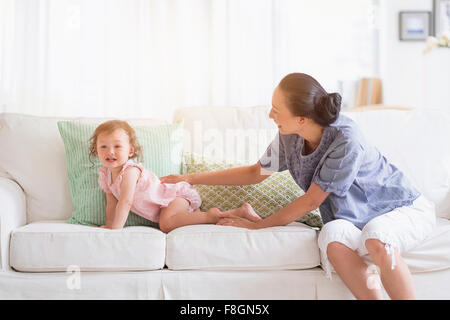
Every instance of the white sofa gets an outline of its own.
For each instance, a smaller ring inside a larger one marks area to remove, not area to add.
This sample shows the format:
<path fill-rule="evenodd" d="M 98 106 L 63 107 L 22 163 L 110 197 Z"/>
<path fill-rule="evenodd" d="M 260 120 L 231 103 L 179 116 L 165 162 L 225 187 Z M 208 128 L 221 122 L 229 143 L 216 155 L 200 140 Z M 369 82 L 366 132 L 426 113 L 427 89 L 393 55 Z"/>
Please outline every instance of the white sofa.
<path fill-rule="evenodd" d="M 0 114 L 0 246 L 1 252 L 0 299 L 353 299 L 352 295 L 335 273 L 330 281 L 321 268 L 317 237 L 318 231 L 300 223 L 293 223 L 287 226 L 253 230 L 212 225 L 196 225 L 179 228 L 167 234 L 149 227 L 128 227 L 122 230 L 108 230 L 64 223 L 71 216 L 72 208 L 64 149 L 56 124 L 59 119 L 15 114 Z M 426 241 L 403 256 L 411 270 L 419 299 L 450 299 L 450 144 L 449 113 L 431 109 L 418 111 L 381 110 L 344 113 L 356 120 L 369 138 L 391 161 L 405 172 L 423 193 L 437 205 L 437 227 Z M 243 108 L 205 108 L 180 109 L 175 114 L 175 120 L 184 119 L 186 134 L 185 149 L 200 153 L 237 157 L 255 161 L 263 152 L 275 133 L 274 125 L 268 117 L 268 109 L 263 107 Z M 139 123 L 153 124 L 164 122 L 155 120 L 140 120 Z M 243 146 L 245 153 L 234 150 Z"/>

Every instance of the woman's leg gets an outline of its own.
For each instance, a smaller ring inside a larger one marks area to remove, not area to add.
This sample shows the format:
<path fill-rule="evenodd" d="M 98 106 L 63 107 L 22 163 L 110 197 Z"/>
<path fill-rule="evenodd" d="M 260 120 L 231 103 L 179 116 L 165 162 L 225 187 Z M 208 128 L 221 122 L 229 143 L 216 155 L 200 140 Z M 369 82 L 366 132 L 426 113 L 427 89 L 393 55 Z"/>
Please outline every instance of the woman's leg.
<path fill-rule="evenodd" d="M 408 267 L 398 253 L 394 249 L 395 268 L 392 268 L 392 257 L 386 251 L 384 243 L 377 239 L 368 239 L 364 242 L 366 247 L 375 264 L 380 268 L 380 277 L 384 287 L 391 299 L 416 299 L 412 277 Z"/>
<path fill-rule="evenodd" d="M 357 299 L 383 299 L 383 295 L 380 287 L 369 285 L 369 277 L 372 276 L 368 271 L 368 266 L 356 252 L 340 242 L 331 242 L 327 248 L 327 256 L 339 276 L 352 293 Z"/>
<path fill-rule="evenodd" d="M 381 290 L 381 286 L 377 286 L 372 283 L 374 275 L 369 272 L 368 267 L 356 251 L 360 243 L 361 231 L 350 222 L 342 219 L 336 219 L 325 224 L 319 233 L 318 242 L 322 257 L 322 265 L 331 278 L 332 266 L 344 283 L 357 299 L 382 299 L 383 295 Z"/>
<path fill-rule="evenodd" d="M 363 228 L 361 238 L 361 246 L 358 250 L 363 253 L 368 252 L 374 262 L 380 269 L 380 277 L 384 287 L 391 299 L 416 299 L 412 276 L 409 269 L 400 254 L 406 252 L 423 242 L 426 237 L 431 233 L 435 226 L 436 221 L 434 208 L 433 204 L 422 195 L 414 201 L 412 205 L 397 208 L 392 211 L 377 217 L 369 221 Z"/>
<path fill-rule="evenodd" d="M 160 215 L 160 219 L 159 223 L 161 231 L 167 233 L 176 228 L 187 225 L 200 224 L 213 224 L 217 223 L 219 219 L 219 215 L 220 211 L 215 208 L 208 210 L 210 211 L 204 212 L 200 211 L 199 209 L 192 212 L 188 211 L 189 206 L 189 202 L 183 198 L 177 197 L 166 207 L 161 209 Z"/>

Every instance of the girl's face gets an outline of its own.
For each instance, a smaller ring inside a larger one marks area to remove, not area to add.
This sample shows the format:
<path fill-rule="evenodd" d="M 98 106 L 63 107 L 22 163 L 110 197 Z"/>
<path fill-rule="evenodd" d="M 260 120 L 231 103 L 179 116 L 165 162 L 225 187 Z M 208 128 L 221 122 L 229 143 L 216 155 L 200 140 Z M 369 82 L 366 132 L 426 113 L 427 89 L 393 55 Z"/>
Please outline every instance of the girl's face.
<path fill-rule="evenodd" d="M 97 138 L 97 142 L 96 147 L 97 154 L 102 165 L 111 169 L 116 168 L 123 166 L 134 153 L 134 148 L 130 145 L 128 136 L 126 132 L 122 129 L 118 129 L 110 133 L 100 133 Z"/>
<path fill-rule="evenodd" d="M 305 118 L 303 117 L 294 116 L 288 108 L 286 104 L 285 97 L 283 91 L 277 86 L 273 93 L 272 102 L 272 107 L 269 114 L 269 118 L 273 119 L 275 123 L 276 123 L 281 134 L 289 134 L 298 133 L 301 128 Z"/>

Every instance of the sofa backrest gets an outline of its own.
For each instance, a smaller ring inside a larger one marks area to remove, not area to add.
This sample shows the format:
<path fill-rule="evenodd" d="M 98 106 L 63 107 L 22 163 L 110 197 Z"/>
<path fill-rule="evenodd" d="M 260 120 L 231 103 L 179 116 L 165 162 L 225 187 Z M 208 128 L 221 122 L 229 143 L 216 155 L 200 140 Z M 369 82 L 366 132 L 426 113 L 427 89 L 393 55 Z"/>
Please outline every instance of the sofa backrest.
<path fill-rule="evenodd" d="M 361 112 L 342 112 L 356 121 L 366 136 L 392 164 L 401 169 L 423 194 L 435 203 L 438 216 L 450 218 L 450 126 L 450 114 L 438 109 L 398 110 L 380 109 Z M 232 159 L 257 161 L 272 140 L 278 130 L 273 121 L 268 117 L 269 107 L 262 106 L 247 108 L 225 108 L 200 107 L 179 109 L 175 112 L 174 121 L 184 120 L 185 129 L 192 134 L 186 138 L 184 149 L 207 155 L 213 155 Z"/>
<path fill-rule="evenodd" d="M 4 113 L 0 115 L 0 144 L 2 151 L 0 155 L 0 175 L 13 179 L 20 185 L 26 194 L 27 208 L 27 223 L 36 221 L 66 219 L 72 216 L 73 208 L 69 186 L 64 145 L 58 130 L 57 122 L 63 120 L 75 120 L 91 123 L 99 123 L 110 119 L 102 118 L 64 118 L 42 117 L 21 114 Z M 167 124 L 165 120 L 147 119 L 127 119 L 131 125 L 148 125 Z"/>
<path fill-rule="evenodd" d="M 266 106 L 256 106 L 252 107 L 198 107 L 182 108 L 175 111 L 173 121 L 184 121 L 184 127 L 186 130 L 184 137 L 184 150 L 208 156 L 212 156 L 225 159 L 234 160 L 257 161 L 264 152 L 277 133 L 277 128 L 273 121 L 268 117 L 270 109 Z"/>
<path fill-rule="evenodd" d="M 107 118 L 55 118 L 3 113 L 0 117 L 0 176 L 6 176 L 18 182 L 25 192 L 27 200 L 27 222 L 70 218 L 73 209 L 69 187 L 64 146 L 57 127 L 57 120 L 76 120 L 88 122 L 104 122 Z M 450 137 L 450 130 L 447 125 L 450 121 L 450 115 L 440 110 L 378 110 L 359 112 L 342 112 L 358 123 L 368 139 L 395 165 L 400 168 L 423 193 L 436 204 L 438 216 L 450 218 Z M 268 116 L 269 107 L 263 106 L 243 108 L 233 107 L 214 108 L 210 107 L 182 108 L 175 112 L 174 121 L 183 120 L 186 131 L 185 138 L 185 149 L 202 154 L 217 156 L 232 160 L 244 160 L 257 161 L 274 137 L 277 131 L 275 124 Z M 166 124 L 165 120 L 149 119 L 129 120 L 132 125 L 149 125 Z"/>

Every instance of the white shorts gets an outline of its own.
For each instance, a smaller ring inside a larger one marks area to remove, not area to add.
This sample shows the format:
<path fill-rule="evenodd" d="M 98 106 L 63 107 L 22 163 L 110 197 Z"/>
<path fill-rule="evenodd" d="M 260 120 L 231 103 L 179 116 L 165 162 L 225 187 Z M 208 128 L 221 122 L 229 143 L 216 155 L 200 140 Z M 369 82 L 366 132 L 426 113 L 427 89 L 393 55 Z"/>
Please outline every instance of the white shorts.
<path fill-rule="evenodd" d="M 432 231 L 436 225 L 436 221 L 434 204 L 421 195 L 411 205 L 397 208 L 392 211 L 370 220 L 361 231 L 349 221 L 342 219 L 333 220 L 325 224 L 321 230 L 318 237 L 318 243 L 320 250 L 322 267 L 325 271 L 328 278 L 331 278 L 331 273 L 334 269 L 327 257 L 327 248 L 329 243 L 334 242 L 338 242 L 343 244 L 356 252 L 361 257 L 369 255 L 364 243 L 368 239 L 377 239 L 384 243 L 387 253 L 392 255 L 392 268 L 395 268 L 394 250 L 401 254 L 413 248 L 422 242 Z"/>

